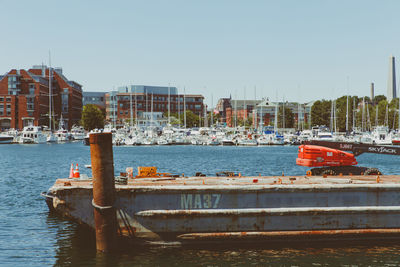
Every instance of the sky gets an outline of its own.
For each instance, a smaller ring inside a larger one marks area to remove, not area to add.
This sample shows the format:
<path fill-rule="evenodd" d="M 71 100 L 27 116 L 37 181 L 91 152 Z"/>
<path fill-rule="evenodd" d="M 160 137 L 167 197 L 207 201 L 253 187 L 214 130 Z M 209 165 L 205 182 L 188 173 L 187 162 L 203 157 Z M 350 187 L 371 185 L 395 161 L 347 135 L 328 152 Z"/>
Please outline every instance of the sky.
<path fill-rule="evenodd" d="M 199 1 L 178 0 L 158 1 L 100 1 L 53 1 L 1 1 L 0 75 L 14 68 L 26 69 L 39 64 L 48 64 L 50 50 L 52 66 L 63 68 L 64 76 L 83 85 L 83 91 L 107 91 L 128 84 L 175 86 L 182 92 L 204 95 L 208 104 L 215 104 L 219 98 L 232 96 L 237 99 L 250 99 L 265 97 L 275 100 L 282 100 L 306 102 L 321 99 L 332 99 L 346 94 L 362 96 L 370 94 L 370 83 L 375 82 L 375 95 L 386 94 L 390 55 L 394 55 L 398 65 L 400 57 L 400 1 L 379 0 L 373 1 L 320 0 L 264 1 L 207 0 Z"/>

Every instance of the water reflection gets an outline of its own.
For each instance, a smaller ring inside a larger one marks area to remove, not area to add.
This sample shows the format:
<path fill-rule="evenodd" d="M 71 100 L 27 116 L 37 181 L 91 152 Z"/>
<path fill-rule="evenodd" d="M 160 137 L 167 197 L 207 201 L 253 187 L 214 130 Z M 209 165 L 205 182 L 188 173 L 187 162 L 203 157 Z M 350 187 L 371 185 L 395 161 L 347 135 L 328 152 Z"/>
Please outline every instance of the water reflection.
<path fill-rule="evenodd" d="M 108 266 L 240 266 L 366 266 L 400 266 L 400 245 L 396 242 L 379 241 L 343 243 L 339 242 L 321 243 L 281 243 L 271 244 L 265 243 L 238 245 L 223 244 L 218 246 L 212 245 L 176 247 L 145 247 L 130 245 L 123 242 L 119 243 L 118 252 L 111 255 L 96 253 L 95 238 L 94 231 L 86 226 L 77 224 L 59 216 L 49 213 L 47 219 L 48 226 L 56 231 L 55 241 L 56 259 L 54 266 L 93 266 L 97 267 Z"/>

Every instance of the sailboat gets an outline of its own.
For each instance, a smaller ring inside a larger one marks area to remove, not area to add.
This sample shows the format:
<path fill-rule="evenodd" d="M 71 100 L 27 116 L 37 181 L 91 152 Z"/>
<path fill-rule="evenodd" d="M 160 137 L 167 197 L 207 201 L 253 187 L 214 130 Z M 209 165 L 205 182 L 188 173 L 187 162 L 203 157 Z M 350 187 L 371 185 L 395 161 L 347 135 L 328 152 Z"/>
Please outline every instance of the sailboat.
<path fill-rule="evenodd" d="M 57 137 L 53 134 L 52 127 L 53 106 L 52 100 L 53 102 L 52 95 L 52 73 L 51 62 L 50 51 L 49 53 L 49 133 L 47 137 L 47 142 L 51 142 L 49 143 L 55 142 L 57 141 Z"/>
<path fill-rule="evenodd" d="M 275 106 L 275 110 L 274 127 L 274 132 L 271 136 L 270 134 L 270 144 L 273 145 L 282 145 L 284 144 L 284 140 L 283 136 L 280 136 L 278 132 L 278 107 L 279 103 L 277 102 Z"/>
<path fill-rule="evenodd" d="M 71 136 L 69 132 L 65 129 L 65 127 L 62 115 L 61 113 L 61 117 L 59 123 L 59 128 L 56 132 L 55 134 L 57 138 L 57 142 L 64 142 L 69 141 L 71 140 Z"/>
<path fill-rule="evenodd" d="M 398 118 L 398 126 L 397 133 L 392 136 L 392 144 L 395 145 L 400 145 L 400 102 L 399 100 L 398 113 L 399 111 Z M 395 112 L 396 114 L 396 111 Z"/>

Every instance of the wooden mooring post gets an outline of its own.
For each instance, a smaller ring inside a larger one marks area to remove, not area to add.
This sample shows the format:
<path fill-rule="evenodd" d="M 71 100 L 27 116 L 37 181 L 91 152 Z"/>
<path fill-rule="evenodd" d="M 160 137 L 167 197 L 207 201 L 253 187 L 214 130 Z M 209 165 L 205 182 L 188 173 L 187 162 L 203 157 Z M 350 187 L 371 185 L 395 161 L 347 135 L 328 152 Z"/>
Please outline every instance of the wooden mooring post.
<path fill-rule="evenodd" d="M 98 251 L 106 253 L 112 252 L 116 249 L 117 228 L 116 211 L 114 207 L 115 197 L 114 170 L 113 161 L 112 138 L 112 133 L 92 133 L 89 138 L 90 144 L 91 162 L 93 178 L 93 198 L 92 203 L 94 207 L 94 214 L 96 238 L 96 247 Z"/>

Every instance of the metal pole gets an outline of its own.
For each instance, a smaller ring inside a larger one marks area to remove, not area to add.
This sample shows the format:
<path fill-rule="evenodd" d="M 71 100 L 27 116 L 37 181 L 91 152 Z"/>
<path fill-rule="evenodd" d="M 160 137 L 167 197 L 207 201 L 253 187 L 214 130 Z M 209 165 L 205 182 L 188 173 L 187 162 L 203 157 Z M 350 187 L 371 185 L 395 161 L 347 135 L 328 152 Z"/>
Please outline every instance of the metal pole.
<path fill-rule="evenodd" d="M 96 238 L 96 247 L 98 251 L 108 253 L 115 250 L 117 231 L 116 211 L 114 206 L 115 196 L 114 173 L 112 142 L 112 133 L 94 133 L 89 136 L 90 144 L 91 161 L 93 177 L 93 199 L 92 203 L 94 207 L 94 214 Z"/>
<path fill-rule="evenodd" d="M 132 101 L 132 86 L 130 89 L 129 95 L 130 93 L 130 129 L 131 127 L 130 131 L 132 131 L 133 125 L 133 116 Z"/>
<path fill-rule="evenodd" d="M 184 88 L 184 99 L 183 97 L 184 105 L 184 127 L 186 130 L 186 99 L 185 101 L 186 96 L 185 87 Z"/>

